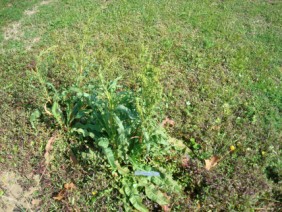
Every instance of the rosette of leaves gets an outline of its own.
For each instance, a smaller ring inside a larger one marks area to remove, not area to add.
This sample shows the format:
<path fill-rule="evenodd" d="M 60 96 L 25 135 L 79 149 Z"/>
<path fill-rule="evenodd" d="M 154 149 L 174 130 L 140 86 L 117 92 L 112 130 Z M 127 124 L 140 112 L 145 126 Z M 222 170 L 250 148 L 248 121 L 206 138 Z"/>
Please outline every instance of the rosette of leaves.
<path fill-rule="evenodd" d="M 182 190 L 181 186 L 172 178 L 172 174 L 165 168 L 155 161 L 154 158 L 163 157 L 170 154 L 173 147 L 163 127 L 156 121 L 156 109 L 160 100 L 161 90 L 158 94 L 155 86 L 159 86 L 154 79 L 151 85 L 145 75 L 141 80 L 141 86 L 135 91 L 124 88 L 118 85 L 119 78 L 109 83 L 105 83 L 103 79 L 99 86 L 88 85 L 83 87 L 72 87 L 60 93 L 56 91 L 54 93 L 51 111 L 58 124 L 69 134 L 77 136 L 78 140 L 86 140 L 102 150 L 110 165 L 112 172 L 121 176 L 116 186 L 123 196 L 124 206 L 128 210 L 132 206 L 141 211 L 148 211 L 142 202 L 144 196 L 161 205 L 168 205 L 170 202 L 168 194 L 173 193 L 181 194 Z M 159 177 L 133 176 L 135 170 L 158 171 L 162 175 Z M 151 88 L 154 92 L 154 95 L 147 96 Z"/>

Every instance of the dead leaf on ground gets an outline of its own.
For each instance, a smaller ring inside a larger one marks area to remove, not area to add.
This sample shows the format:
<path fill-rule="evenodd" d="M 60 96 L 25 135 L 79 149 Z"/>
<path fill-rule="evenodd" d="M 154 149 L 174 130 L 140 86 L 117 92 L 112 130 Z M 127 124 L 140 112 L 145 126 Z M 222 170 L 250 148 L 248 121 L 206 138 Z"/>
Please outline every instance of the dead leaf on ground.
<path fill-rule="evenodd" d="M 183 156 L 182 159 L 181 164 L 183 168 L 185 168 L 189 167 L 190 158 L 187 156 Z"/>
<path fill-rule="evenodd" d="M 162 122 L 162 125 L 161 123 L 162 127 L 166 127 L 164 126 L 168 125 L 172 127 L 176 124 L 175 123 L 171 118 L 170 120 L 167 116 Z"/>
<path fill-rule="evenodd" d="M 70 149 L 69 151 L 70 159 L 74 165 L 77 165 L 78 163 L 78 161 L 72 150 Z"/>
<path fill-rule="evenodd" d="M 52 146 L 56 139 L 56 134 L 54 134 L 48 141 L 45 148 L 45 152 L 44 156 L 45 160 L 45 165 L 48 165 L 50 162 L 50 151 L 52 150 Z"/>
<path fill-rule="evenodd" d="M 76 188 L 77 187 L 73 184 L 75 183 L 70 182 L 72 183 L 68 183 L 64 184 L 64 188 L 67 190 L 71 190 Z"/>
<path fill-rule="evenodd" d="M 170 212 L 171 210 L 169 206 L 170 205 L 163 205 L 161 206 L 163 211 L 166 212 Z"/>
<path fill-rule="evenodd" d="M 205 161 L 205 169 L 208 170 L 209 170 L 216 166 L 218 162 L 220 159 L 218 156 L 212 156 L 210 159 L 206 160 Z"/>
<path fill-rule="evenodd" d="M 59 201 L 60 201 L 64 198 L 66 193 L 66 189 L 62 189 L 57 195 L 52 198 Z"/>
<path fill-rule="evenodd" d="M 39 199 L 33 199 L 31 203 L 33 204 L 31 205 L 38 206 L 40 204 L 41 200 Z"/>
<path fill-rule="evenodd" d="M 59 201 L 60 201 L 64 198 L 67 192 L 67 190 L 72 190 L 76 188 L 76 185 L 75 187 L 74 183 L 70 182 L 72 183 L 68 183 L 64 184 L 64 188 L 60 190 L 60 191 L 57 195 L 52 198 Z"/>

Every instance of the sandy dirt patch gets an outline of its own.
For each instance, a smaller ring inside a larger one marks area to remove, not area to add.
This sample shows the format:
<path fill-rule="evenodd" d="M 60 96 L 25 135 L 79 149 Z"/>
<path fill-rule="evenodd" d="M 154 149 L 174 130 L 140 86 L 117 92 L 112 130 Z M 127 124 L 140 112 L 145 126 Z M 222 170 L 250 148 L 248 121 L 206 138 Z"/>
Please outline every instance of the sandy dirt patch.
<path fill-rule="evenodd" d="M 23 179 L 23 177 L 18 175 L 14 172 L 10 171 L 7 171 L 0 173 L 0 212 L 4 212 L 23 211 L 23 210 L 32 211 L 32 208 L 36 207 L 39 202 L 35 199 L 33 199 L 33 194 L 37 189 L 38 191 L 38 186 L 34 186 L 29 188 L 28 190 L 23 188 L 20 183 Z M 36 175 L 34 176 L 30 176 L 27 178 L 35 183 L 32 184 L 38 185 L 39 183 L 39 177 L 40 176 Z"/>
<path fill-rule="evenodd" d="M 4 40 L 19 40 L 23 37 L 24 33 L 23 33 L 21 28 L 22 22 L 21 20 L 17 22 L 14 22 L 10 24 L 3 29 L 4 35 Z M 26 16 L 31 16 L 39 12 L 39 7 L 41 6 L 50 4 L 53 1 L 51 0 L 43 0 L 45 1 L 41 1 L 40 3 L 36 5 L 31 9 L 24 11 L 24 14 L 23 18 Z"/>
<path fill-rule="evenodd" d="M 23 32 L 21 30 L 21 23 L 19 22 L 15 22 L 7 26 L 4 30 L 4 39 L 7 40 L 21 40 L 19 39 L 23 36 Z"/>

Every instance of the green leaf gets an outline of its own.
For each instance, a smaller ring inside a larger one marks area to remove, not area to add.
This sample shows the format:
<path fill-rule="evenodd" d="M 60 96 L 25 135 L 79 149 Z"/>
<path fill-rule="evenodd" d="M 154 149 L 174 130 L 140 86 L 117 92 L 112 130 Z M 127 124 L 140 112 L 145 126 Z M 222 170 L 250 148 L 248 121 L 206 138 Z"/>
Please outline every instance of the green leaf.
<path fill-rule="evenodd" d="M 137 195 L 134 195 L 130 197 L 129 200 L 134 207 L 135 208 L 141 212 L 148 212 L 148 210 L 144 204 L 142 203 L 142 199 L 141 197 Z"/>
<path fill-rule="evenodd" d="M 112 150 L 109 146 L 109 140 L 106 138 L 101 138 L 100 140 L 99 138 L 98 144 L 102 149 L 104 153 L 108 160 L 108 161 L 112 168 L 116 169 L 117 168 L 115 162 L 115 158 Z"/>
<path fill-rule="evenodd" d="M 113 92 L 114 91 L 115 91 L 118 86 L 117 84 L 118 82 L 121 78 L 122 77 L 119 77 L 114 80 L 109 84 L 109 89 L 108 87 L 109 91 Z"/>
<path fill-rule="evenodd" d="M 89 136 L 89 132 L 85 129 L 81 128 L 75 128 L 71 129 L 71 132 L 77 132 L 77 133 L 82 135 L 84 137 L 88 137 Z"/>
<path fill-rule="evenodd" d="M 163 172 L 164 177 L 160 178 L 155 177 L 151 179 L 153 183 L 161 187 L 163 187 L 169 189 L 169 191 L 173 191 L 175 193 L 179 193 L 179 195 L 182 191 L 182 189 L 178 182 L 174 180 L 173 179 L 172 175 L 167 173 L 167 172 L 164 168 L 158 167 L 159 171 L 161 171 L 162 174 Z"/>
<path fill-rule="evenodd" d="M 131 192 L 131 190 L 129 186 L 125 186 L 124 189 L 125 194 L 128 196 L 130 196 Z"/>
<path fill-rule="evenodd" d="M 123 175 L 125 175 L 129 173 L 129 169 L 126 167 L 121 167 L 121 166 L 118 161 L 115 161 L 115 164 L 119 173 Z"/>
<path fill-rule="evenodd" d="M 165 195 L 165 194 L 160 191 L 157 187 L 152 184 L 150 185 L 145 187 L 145 192 L 148 198 L 155 202 L 156 202 L 160 205 L 165 205 L 169 204 L 169 200 Z"/>
<path fill-rule="evenodd" d="M 39 110 L 35 110 L 30 116 L 30 122 L 32 126 L 32 128 L 36 129 L 36 127 L 35 126 L 38 121 L 38 120 L 41 115 L 40 111 Z"/>
<path fill-rule="evenodd" d="M 135 120 L 135 117 L 131 110 L 127 107 L 126 107 L 123 105 L 118 105 L 116 109 L 118 112 L 122 113 L 127 114 L 129 118 L 133 120 L 134 118 Z"/>
<path fill-rule="evenodd" d="M 63 116 L 59 105 L 57 101 L 55 101 L 52 106 L 52 113 L 57 122 L 61 125 L 62 128 L 63 125 Z"/>

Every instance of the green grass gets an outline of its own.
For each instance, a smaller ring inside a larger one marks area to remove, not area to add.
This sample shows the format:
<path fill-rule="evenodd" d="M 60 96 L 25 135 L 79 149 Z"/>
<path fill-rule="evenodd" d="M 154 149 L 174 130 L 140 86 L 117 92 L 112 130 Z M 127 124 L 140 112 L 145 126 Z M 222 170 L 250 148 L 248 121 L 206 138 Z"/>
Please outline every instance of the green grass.
<path fill-rule="evenodd" d="M 162 105 L 159 111 L 159 119 L 169 116 L 176 122 L 175 126 L 167 129 L 170 136 L 180 139 L 192 150 L 193 166 L 186 169 L 171 167 L 175 172 L 174 180 L 178 180 L 185 188 L 183 199 L 173 205 L 173 210 L 182 211 L 196 209 L 199 203 L 203 211 L 217 209 L 243 211 L 258 208 L 281 208 L 281 159 L 282 121 L 281 112 L 282 104 L 281 67 L 282 38 L 281 19 L 282 4 L 278 1 L 240 1 L 198 1 L 186 0 L 168 1 L 164 0 L 154 1 L 94 1 L 86 0 L 82 1 L 64 0 L 40 6 L 37 13 L 31 16 L 24 16 L 24 10 L 32 8 L 38 1 L 22 1 L 18 3 L 0 0 L 0 26 L 2 30 L 14 21 L 21 20 L 22 37 L 18 40 L 6 40 L 0 35 L 1 48 L 0 61 L 1 106 L 0 125 L 1 138 L 0 155 L 1 166 L 21 170 L 26 167 L 25 172 L 43 173 L 37 164 L 43 160 L 44 148 L 48 139 L 59 128 L 48 118 L 41 116 L 35 131 L 30 125 L 29 116 L 36 108 L 43 112 L 43 106 L 46 102 L 42 85 L 35 78 L 35 62 L 42 72 L 43 80 L 51 82 L 60 92 L 77 82 L 77 76 L 84 74 L 83 84 L 99 78 L 99 71 L 109 81 L 121 76 L 121 85 L 132 90 L 137 89 L 138 77 L 149 63 L 161 72 L 160 80 L 163 88 Z M 109 185 L 113 185 L 114 181 L 108 171 L 107 162 L 102 155 L 95 156 L 83 149 L 75 153 L 80 163 L 80 166 L 73 166 L 69 158 L 69 145 L 64 139 L 65 134 L 61 133 L 61 138 L 54 146 L 54 158 L 46 176 L 42 180 L 42 191 L 39 195 L 46 210 L 57 210 L 70 208 L 84 210 L 94 207 L 100 210 L 116 210 L 124 207 L 118 191 Z M 70 193 L 65 202 L 57 202 L 51 198 L 54 192 L 58 192 L 65 182 L 74 181 L 78 188 L 74 193 Z M 211 173 L 204 170 L 204 160 L 213 155 L 225 155 L 231 145 L 235 145 L 237 149 L 218 164 Z M 156 206 L 148 200 L 143 201 L 152 210 Z M 40 37 L 40 41 L 27 48 L 35 37 Z M 12 3 L 13 7 L 8 7 L 8 3 Z M 96 197 L 92 192 L 98 192 Z"/>

